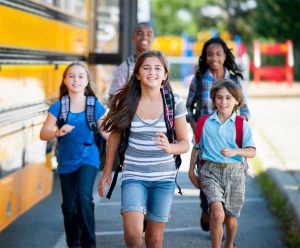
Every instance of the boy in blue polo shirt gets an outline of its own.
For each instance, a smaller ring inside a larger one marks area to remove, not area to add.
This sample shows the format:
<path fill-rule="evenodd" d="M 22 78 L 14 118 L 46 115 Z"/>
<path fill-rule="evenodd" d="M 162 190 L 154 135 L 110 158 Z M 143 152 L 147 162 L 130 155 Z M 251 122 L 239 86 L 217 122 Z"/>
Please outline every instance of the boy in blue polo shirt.
<path fill-rule="evenodd" d="M 243 96 L 239 88 L 229 79 L 222 79 L 211 89 L 210 96 L 212 100 L 214 112 L 205 121 L 199 146 L 202 151 L 202 156 L 201 158 L 204 162 L 199 171 L 199 178 L 194 173 L 194 167 L 197 154 L 194 147 L 191 157 L 189 177 L 194 186 L 202 189 L 207 197 L 210 211 L 210 230 L 212 247 L 217 248 L 221 247 L 223 232 L 222 224 L 224 223 L 226 227 L 226 233 L 225 248 L 232 248 L 237 230 L 237 218 L 243 205 L 245 196 L 245 173 L 242 164 L 245 158 L 251 158 L 255 157 L 256 153 L 255 145 L 253 141 L 251 129 L 247 121 L 243 120 L 243 132 L 242 149 L 236 143 L 236 113 L 243 101 Z"/>

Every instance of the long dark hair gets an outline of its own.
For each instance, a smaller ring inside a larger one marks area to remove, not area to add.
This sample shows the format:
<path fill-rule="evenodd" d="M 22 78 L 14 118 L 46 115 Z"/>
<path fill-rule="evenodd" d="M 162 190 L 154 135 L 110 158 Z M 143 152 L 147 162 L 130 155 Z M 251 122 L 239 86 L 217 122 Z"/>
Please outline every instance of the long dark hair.
<path fill-rule="evenodd" d="M 215 105 L 216 100 L 216 96 L 217 92 L 221 89 L 227 89 L 231 96 L 232 95 L 235 99 L 235 100 L 239 102 L 238 105 L 234 106 L 233 112 L 237 111 L 239 108 L 243 103 L 244 98 L 240 88 L 239 87 L 235 82 L 230 79 L 220 79 L 222 80 L 218 80 L 211 90 L 210 95 L 213 104 L 213 108 L 215 111 L 216 107 L 216 103 Z"/>
<path fill-rule="evenodd" d="M 80 66 L 85 70 L 87 77 L 88 83 L 86 87 L 85 88 L 84 95 L 87 96 L 95 96 L 95 94 L 91 86 L 91 77 L 89 71 L 86 66 L 82 63 L 78 61 L 75 61 L 73 62 L 67 66 L 63 73 L 63 75 L 59 90 L 60 94 L 59 96 L 60 98 L 63 96 L 68 95 L 68 89 L 66 86 L 64 82 L 64 80 L 66 77 L 69 69 L 73 66 Z"/>
<path fill-rule="evenodd" d="M 112 102 L 111 107 L 103 122 L 103 127 L 104 131 L 107 131 L 119 133 L 124 132 L 129 126 L 136 112 L 141 96 L 141 84 L 140 80 L 135 77 L 139 74 L 139 70 L 146 58 L 152 57 L 157 57 L 161 62 L 167 74 L 166 80 L 162 81 L 162 85 L 169 84 L 168 77 L 168 69 L 167 62 L 163 54 L 159 51 L 149 50 L 144 52 L 138 57 L 131 77 L 128 82 L 113 98 Z"/>
<path fill-rule="evenodd" d="M 208 64 L 207 63 L 207 51 L 208 47 L 212 44 L 217 44 L 221 46 L 226 56 L 226 58 L 224 62 L 224 67 L 228 69 L 229 71 L 235 75 L 241 77 L 243 80 L 243 77 L 241 71 L 235 62 L 235 58 L 233 54 L 232 53 L 231 49 L 229 49 L 227 45 L 224 41 L 224 40 L 218 37 L 216 38 L 211 38 L 210 40 L 206 41 L 202 49 L 202 52 L 199 58 L 198 65 L 197 69 L 195 74 L 200 77 L 202 77 L 209 68 Z"/>

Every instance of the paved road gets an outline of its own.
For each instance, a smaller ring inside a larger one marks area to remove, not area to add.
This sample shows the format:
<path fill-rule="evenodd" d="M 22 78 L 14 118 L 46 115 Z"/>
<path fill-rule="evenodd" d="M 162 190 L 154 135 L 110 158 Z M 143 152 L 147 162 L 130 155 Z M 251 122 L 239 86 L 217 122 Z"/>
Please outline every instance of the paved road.
<path fill-rule="evenodd" d="M 0 234 L 0 247 L 11 248 L 66 248 L 63 233 L 62 219 L 60 209 L 60 197 L 59 184 L 56 178 L 53 192 L 50 197 L 30 210 Z M 198 191 L 193 188 L 188 179 L 187 174 L 189 154 L 183 156 L 183 164 L 177 177 L 181 187 L 183 188 L 184 196 L 176 194 L 173 206 L 171 212 L 171 219 L 167 226 L 163 243 L 165 248 L 196 247 L 210 247 L 209 233 L 202 231 L 199 226 L 199 221 L 200 211 L 199 206 Z M 247 186 L 247 193 L 246 202 L 239 220 L 239 228 L 236 241 L 239 248 L 247 248 L 251 247 L 264 248 L 281 248 L 285 247 L 277 218 L 274 215 L 268 208 L 265 199 L 262 197 L 261 192 L 255 180 L 249 179 Z M 95 194 L 96 204 L 96 217 L 97 247 L 112 248 L 125 247 L 123 240 L 122 219 L 119 212 L 120 204 L 120 191 L 118 185 L 110 201 L 106 200 L 101 200 Z"/>
<path fill-rule="evenodd" d="M 58 182 L 56 177 L 53 193 L 45 200 L 30 210 L 0 234 L 0 247 L 11 248 L 65 248 L 62 220 L 60 209 L 60 195 Z M 280 157 L 286 161 L 287 171 L 293 170 L 296 177 L 299 170 L 297 163 L 297 149 L 289 149 L 285 147 L 298 147 L 300 130 L 298 125 L 300 117 L 297 113 L 300 109 L 300 99 L 250 99 L 249 104 L 253 114 L 252 123 L 256 131 L 261 129 L 278 152 Z M 179 174 L 179 182 L 183 189 L 184 196 L 176 195 L 171 213 L 171 220 L 167 226 L 164 238 L 164 247 L 176 248 L 183 247 L 210 247 L 209 234 L 199 229 L 199 214 L 200 216 L 198 193 L 188 181 L 187 172 L 189 155 L 184 155 L 183 164 Z M 278 221 L 267 205 L 255 180 L 251 179 L 247 184 L 247 197 L 239 222 L 239 228 L 236 241 L 239 247 L 276 248 L 281 248 L 285 247 Z M 124 247 L 122 225 L 122 221 L 119 211 L 120 202 L 119 187 L 116 188 L 111 201 L 96 199 L 97 247 Z M 258 154 L 261 152 L 258 146 Z"/>
<path fill-rule="evenodd" d="M 163 247 L 175 248 L 188 247 L 210 247 L 209 233 L 205 232 L 200 229 L 199 222 L 200 210 L 199 205 L 198 190 L 194 189 L 190 183 L 187 176 L 188 164 L 189 156 L 186 154 L 183 158 L 184 164 L 183 164 L 178 177 L 178 181 L 184 192 L 183 196 L 176 194 L 171 212 L 171 219 L 166 228 L 166 231 L 164 236 Z M 242 215 L 239 219 L 239 228 L 236 241 L 238 247 L 251 248 L 249 247 L 266 248 L 281 248 L 285 246 L 282 240 L 282 233 L 279 228 L 279 224 L 277 219 L 274 215 L 268 208 L 265 199 L 262 197 L 261 192 L 254 179 L 249 178 L 247 184 L 247 191 L 246 202 L 242 211 Z M 121 217 L 119 213 L 120 205 L 119 196 L 119 190 L 115 192 L 111 201 L 103 200 L 98 203 L 97 212 L 98 246 L 107 248 L 124 247 L 122 226 Z"/>

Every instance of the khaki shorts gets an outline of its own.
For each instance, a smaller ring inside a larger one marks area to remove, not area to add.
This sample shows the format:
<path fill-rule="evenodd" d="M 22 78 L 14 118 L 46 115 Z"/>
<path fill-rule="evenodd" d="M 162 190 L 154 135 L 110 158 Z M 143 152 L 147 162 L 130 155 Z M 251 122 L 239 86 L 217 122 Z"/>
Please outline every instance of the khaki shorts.
<path fill-rule="evenodd" d="M 222 202 L 224 209 L 225 213 L 231 216 L 239 217 L 245 198 L 245 176 L 244 169 L 241 165 L 241 163 L 222 164 L 206 161 L 201 168 L 199 172 L 199 176 L 200 180 L 203 185 L 203 191 L 207 197 L 209 206 L 213 202 Z"/>

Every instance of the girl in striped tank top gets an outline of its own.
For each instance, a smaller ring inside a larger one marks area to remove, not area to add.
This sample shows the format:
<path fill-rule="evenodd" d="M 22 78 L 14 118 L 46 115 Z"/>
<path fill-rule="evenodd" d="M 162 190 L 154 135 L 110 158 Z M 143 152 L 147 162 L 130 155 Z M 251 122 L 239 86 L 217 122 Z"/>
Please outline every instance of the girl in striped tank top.
<path fill-rule="evenodd" d="M 99 195 L 103 198 L 105 186 L 109 186 L 111 181 L 111 174 L 115 157 L 124 131 L 130 126 L 129 138 L 124 160 L 122 173 L 121 212 L 123 217 L 125 242 L 127 247 L 142 247 L 143 224 L 144 216 L 146 216 L 147 222 L 145 241 L 147 247 L 162 247 L 163 234 L 173 200 L 175 185 L 176 170 L 173 156 L 187 152 L 189 148 L 189 143 L 187 135 L 186 114 L 185 102 L 178 95 L 174 94 L 175 108 L 174 120 L 177 142 L 170 144 L 166 135 L 167 130 L 164 118 L 164 104 L 160 89 L 164 84 L 168 83 L 168 69 L 166 61 L 161 52 L 149 50 L 139 56 L 128 84 L 118 92 L 103 123 L 103 129 L 110 132 L 103 175 L 100 180 L 98 186 Z"/>

